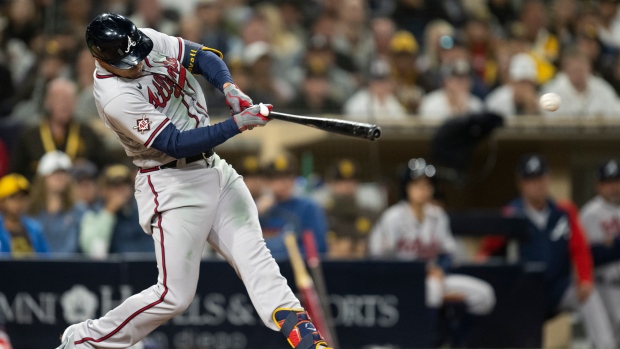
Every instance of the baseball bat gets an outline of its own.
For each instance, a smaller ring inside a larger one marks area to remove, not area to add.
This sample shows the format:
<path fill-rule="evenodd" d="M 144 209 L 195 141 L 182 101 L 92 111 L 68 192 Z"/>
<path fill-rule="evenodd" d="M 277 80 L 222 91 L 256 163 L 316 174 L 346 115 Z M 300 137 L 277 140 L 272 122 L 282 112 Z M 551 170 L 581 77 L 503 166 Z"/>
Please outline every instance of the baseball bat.
<path fill-rule="evenodd" d="M 329 328 L 332 340 L 330 343 L 333 348 L 340 349 L 335 328 L 333 316 L 331 312 L 330 301 L 323 272 L 314 234 L 308 230 L 302 234 L 302 240 L 306 253 L 306 261 L 314 282 L 317 293 L 325 318 L 327 327 Z"/>
<path fill-rule="evenodd" d="M 298 247 L 296 235 L 293 233 L 287 233 L 284 238 L 285 243 L 293 270 L 296 284 L 301 297 L 301 300 L 313 323 L 328 344 L 332 343 L 332 337 L 327 326 L 320 302 L 313 282 L 306 268 Z"/>
<path fill-rule="evenodd" d="M 373 141 L 378 140 L 381 136 L 381 129 L 378 125 L 334 119 L 304 116 L 290 114 L 271 111 L 267 115 L 263 114 L 263 116 L 267 116 L 271 118 L 312 127 L 329 132 Z"/>

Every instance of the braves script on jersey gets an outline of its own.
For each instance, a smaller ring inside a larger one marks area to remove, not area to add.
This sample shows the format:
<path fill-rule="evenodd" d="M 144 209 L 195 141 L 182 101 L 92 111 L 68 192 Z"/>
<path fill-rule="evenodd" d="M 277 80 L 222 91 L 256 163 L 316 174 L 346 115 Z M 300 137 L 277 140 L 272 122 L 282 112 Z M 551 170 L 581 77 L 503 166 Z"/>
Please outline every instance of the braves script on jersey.
<path fill-rule="evenodd" d="M 425 219 L 421 222 L 416 218 L 407 202 L 401 202 L 386 210 L 371 234 L 369 246 L 371 254 L 376 255 L 394 254 L 397 258 L 427 260 L 435 258 L 440 254 L 453 254 L 456 250 L 456 244 L 450 230 L 448 217 L 442 209 L 436 206 L 428 204 L 424 209 Z"/>
<path fill-rule="evenodd" d="M 134 164 L 140 167 L 151 167 L 165 164 L 175 159 L 149 146 L 161 130 L 171 121 L 179 131 L 200 127 L 208 126 L 209 121 L 204 94 L 196 79 L 181 63 L 185 47 L 182 39 L 166 35 L 151 29 L 140 29 L 154 42 L 154 48 L 144 61 L 144 74 L 136 79 L 127 79 L 116 76 L 106 71 L 97 64 L 95 72 L 94 93 L 98 111 L 105 124 L 117 134 L 128 156 L 134 157 Z M 127 50 L 131 48 L 130 41 Z"/>

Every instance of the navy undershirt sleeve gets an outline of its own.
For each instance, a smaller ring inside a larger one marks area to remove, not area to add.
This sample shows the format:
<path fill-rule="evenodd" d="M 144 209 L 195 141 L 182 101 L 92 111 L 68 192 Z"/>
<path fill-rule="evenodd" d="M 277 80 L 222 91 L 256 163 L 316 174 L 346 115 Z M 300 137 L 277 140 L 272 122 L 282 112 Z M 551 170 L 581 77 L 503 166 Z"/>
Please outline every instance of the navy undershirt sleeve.
<path fill-rule="evenodd" d="M 193 74 L 200 74 L 210 83 L 221 91 L 223 90 L 223 85 L 228 82 L 232 83 L 233 81 L 229 71 L 224 61 L 216 54 L 210 51 L 202 50 L 202 45 L 185 40 L 186 53 L 182 60 L 182 64 Z"/>
<path fill-rule="evenodd" d="M 159 134 L 152 143 L 151 147 L 177 159 L 193 156 L 208 151 L 239 133 L 239 129 L 233 117 L 225 121 L 209 126 L 184 131 L 180 131 L 170 122 Z"/>
<path fill-rule="evenodd" d="M 593 244 L 590 246 L 591 252 L 595 266 L 597 266 L 620 260 L 620 239 L 614 239 L 613 244 L 609 246 L 602 244 Z"/>

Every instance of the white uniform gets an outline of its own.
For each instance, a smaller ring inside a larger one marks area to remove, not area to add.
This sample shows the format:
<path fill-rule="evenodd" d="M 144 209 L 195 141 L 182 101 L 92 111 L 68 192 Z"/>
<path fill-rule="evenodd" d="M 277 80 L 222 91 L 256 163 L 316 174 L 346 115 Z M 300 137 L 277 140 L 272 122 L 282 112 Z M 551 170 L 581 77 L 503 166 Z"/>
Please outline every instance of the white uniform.
<path fill-rule="evenodd" d="M 452 254 L 456 252 L 456 244 L 450 230 L 449 220 L 445 212 L 439 207 L 428 203 L 424 208 L 425 219 L 421 222 L 416 218 L 407 202 L 403 201 L 387 209 L 383 214 L 371 233 L 369 243 L 369 250 L 371 255 L 377 257 L 388 257 L 392 256 L 400 259 L 432 261 L 442 254 Z M 442 306 L 444 294 L 459 294 L 463 296 L 468 310 L 471 314 L 483 315 L 491 312 L 495 304 L 495 297 L 493 289 L 487 282 L 473 277 L 462 275 L 446 275 L 442 284 L 434 278 L 426 278 L 426 302 L 429 307 L 436 308 Z"/>
<path fill-rule="evenodd" d="M 131 297 L 101 318 L 77 324 L 73 337 L 76 348 L 128 348 L 167 320 L 183 312 L 193 300 L 196 289 L 202 253 L 207 241 L 228 260 L 242 280 L 260 317 L 270 329 L 279 330 L 271 317 L 273 311 L 280 307 L 300 309 L 300 303 L 294 296 L 265 245 L 258 220 L 257 210 L 248 190 L 235 170 L 217 155 L 187 164 L 182 160 L 177 161 L 177 168 L 160 169 L 156 166 L 165 164 L 175 159 L 151 147 L 153 141 L 166 125 L 172 124 L 181 131 L 209 125 L 209 120 L 204 96 L 196 80 L 180 63 L 184 53 L 183 41 L 149 29 L 141 29 L 154 43 L 153 50 L 145 60 L 145 74 L 138 79 L 127 79 L 114 76 L 98 65 L 95 72 L 94 92 L 100 116 L 108 127 L 114 131 L 128 154 L 141 169 L 136 179 L 135 192 L 140 214 L 140 223 L 146 233 L 153 235 L 159 272 L 157 284 Z"/>
<path fill-rule="evenodd" d="M 582 209 L 580 213 L 582 223 L 588 235 L 589 244 L 605 244 L 610 243 L 615 239 L 620 238 L 620 206 L 612 205 L 599 196 L 597 196 L 588 202 Z M 599 266 L 595 268 L 596 283 L 596 287 L 602 298 L 611 320 L 616 334 L 620 333 L 620 261 Z"/>

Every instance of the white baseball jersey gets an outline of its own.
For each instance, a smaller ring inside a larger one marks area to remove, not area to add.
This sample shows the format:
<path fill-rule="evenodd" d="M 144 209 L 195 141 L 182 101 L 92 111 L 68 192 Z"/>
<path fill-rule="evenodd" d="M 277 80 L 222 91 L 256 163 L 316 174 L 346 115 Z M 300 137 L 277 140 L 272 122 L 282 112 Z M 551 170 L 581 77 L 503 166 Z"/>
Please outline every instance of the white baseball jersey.
<path fill-rule="evenodd" d="M 370 254 L 374 256 L 393 256 L 404 259 L 428 260 L 436 257 L 440 254 L 452 254 L 456 252 L 456 244 L 451 232 L 448 218 L 443 209 L 435 205 L 427 204 L 424 208 L 425 219 L 421 222 L 416 218 L 407 202 L 403 201 L 387 209 L 383 214 L 381 218 L 374 228 L 370 236 L 369 247 Z"/>
<path fill-rule="evenodd" d="M 424 221 L 420 222 L 415 216 L 411 208 L 407 202 L 403 201 L 386 210 L 372 231 L 369 241 L 369 251 L 372 256 L 392 256 L 402 259 L 426 261 L 431 261 L 441 254 L 454 254 L 457 247 L 449 226 L 449 219 L 444 210 L 436 205 L 428 204 L 424 207 Z M 479 315 L 489 314 L 495 306 L 495 295 L 492 286 L 485 281 L 466 275 L 446 275 L 442 280 L 430 277 L 426 277 L 426 305 L 431 308 L 437 308 L 442 306 L 445 294 L 459 294 L 463 296 L 468 312 Z"/>
<path fill-rule="evenodd" d="M 143 75 L 136 79 L 127 79 L 113 75 L 97 63 L 95 71 L 94 94 L 99 114 L 106 126 L 115 132 L 128 156 L 133 157 L 134 165 L 145 168 L 162 165 L 176 159 L 150 147 L 154 139 L 168 123 L 172 123 L 180 131 L 210 125 L 204 95 L 196 79 L 181 63 L 184 53 L 185 45 L 181 38 L 169 36 L 151 29 L 139 29 L 153 41 L 153 49 L 144 61 Z"/>
<path fill-rule="evenodd" d="M 600 196 L 596 196 L 583 207 L 580 213 L 582 223 L 587 233 L 590 244 L 607 244 L 620 237 L 620 207 L 611 204 L 606 201 Z M 620 262 L 614 262 L 595 268 L 596 275 L 606 281 L 620 281 Z"/>

